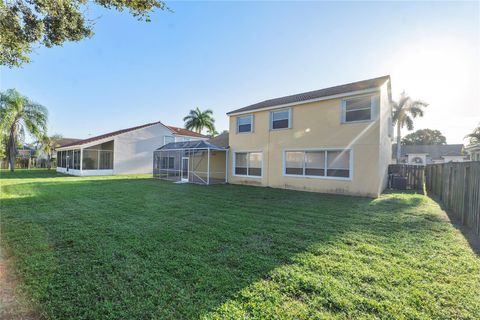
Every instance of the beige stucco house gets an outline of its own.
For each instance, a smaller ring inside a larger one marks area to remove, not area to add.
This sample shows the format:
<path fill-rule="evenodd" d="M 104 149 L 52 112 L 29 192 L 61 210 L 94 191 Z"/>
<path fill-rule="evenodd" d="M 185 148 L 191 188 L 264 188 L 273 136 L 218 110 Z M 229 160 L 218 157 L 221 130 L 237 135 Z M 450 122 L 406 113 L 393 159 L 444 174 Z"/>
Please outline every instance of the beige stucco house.
<path fill-rule="evenodd" d="M 391 81 L 389 75 L 378 78 L 267 100 L 228 112 L 229 122 L 228 183 L 243 184 L 319 192 L 377 197 L 387 186 L 387 171 L 391 155 L 391 143 L 393 132 L 391 117 Z"/>

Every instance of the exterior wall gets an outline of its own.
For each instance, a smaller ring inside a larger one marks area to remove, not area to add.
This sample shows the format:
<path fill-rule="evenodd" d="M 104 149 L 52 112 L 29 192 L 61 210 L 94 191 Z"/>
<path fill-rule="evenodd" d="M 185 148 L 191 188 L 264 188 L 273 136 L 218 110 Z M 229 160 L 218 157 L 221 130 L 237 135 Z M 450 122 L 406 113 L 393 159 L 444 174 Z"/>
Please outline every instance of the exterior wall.
<path fill-rule="evenodd" d="M 210 179 L 220 180 L 224 181 L 226 172 L 226 151 L 210 151 Z M 189 166 L 190 171 L 195 171 L 196 174 L 206 181 L 207 181 L 208 163 L 207 150 L 205 152 L 197 156 L 193 156 L 189 157 Z"/>
<path fill-rule="evenodd" d="M 164 135 L 172 135 L 170 130 L 160 124 L 152 126 L 128 132 L 115 137 L 114 158 L 114 174 L 129 174 L 152 173 L 153 165 L 153 151 L 164 144 Z"/>
<path fill-rule="evenodd" d="M 341 123 L 342 107 L 342 98 L 333 99 L 292 106 L 292 128 L 272 131 L 269 128 L 269 114 L 271 110 L 253 112 L 254 116 L 254 133 L 236 133 L 236 115 L 230 116 L 230 130 L 229 183 L 244 184 L 330 193 L 338 193 L 377 197 L 386 185 L 387 169 L 391 154 L 390 138 L 388 136 L 388 111 L 383 110 L 388 99 L 383 91 L 388 88 L 382 88 L 380 103 L 374 110 L 374 120 L 366 122 L 346 123 Z M 352 153 L 351 174 L 352 178 L 348 180 L 330 177 L 324 178 L 293 177 L 284 175 L 283 160 L 285 149 L 322 149 L 327 148 L 350 149 Z M 245 151 L 263 151 L 262 177 L 247 177 L 234 175 L 233 161 L 234 153 Z"/>
<path fill-rule="evenodd" d="M 378 176 L 380 180 L 379 183 L 378 195 L 382 193 L 388 185 L 388 167 L 390 163 L 394 128 L 392 118 L 391 92 L 390 87 L 390 82 L 386 82 L 381 88 L 379 120 L 380 130 L 380 135 L 379 159 Z"/>
<path fill-rule="evenodd" d="M 442 156 L 444 162 L 464 162 L 465 160 L 465 156 Z"/>

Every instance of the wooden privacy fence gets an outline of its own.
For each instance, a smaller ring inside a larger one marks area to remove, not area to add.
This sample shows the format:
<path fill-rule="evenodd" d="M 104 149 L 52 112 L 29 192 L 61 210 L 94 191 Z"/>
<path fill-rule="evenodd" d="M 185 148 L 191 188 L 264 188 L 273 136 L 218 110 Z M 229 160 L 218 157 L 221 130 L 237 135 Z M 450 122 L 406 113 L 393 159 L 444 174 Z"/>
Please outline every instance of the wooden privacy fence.
<path fill-rule="evenodd" d="M 388 170 L 389 178 L 389 187 L 395 189 L 400 188 L 396 185 L 394 180 L 400 177 L 405 179 L 405 189 L 410 189 L 419 190 L 424 191 L 424 178 L 425 166 L 417 165 L 393 164 L 389 166 Z"/>
<path fill-rule="evenodd" d="M 454 217 L 458 219 L 462 224 L 472 228 L 477 235 L 480 235 L 480 162 L 461 162 L 426 165 L 426 189 L 428 193 L 436 197 Z"/>

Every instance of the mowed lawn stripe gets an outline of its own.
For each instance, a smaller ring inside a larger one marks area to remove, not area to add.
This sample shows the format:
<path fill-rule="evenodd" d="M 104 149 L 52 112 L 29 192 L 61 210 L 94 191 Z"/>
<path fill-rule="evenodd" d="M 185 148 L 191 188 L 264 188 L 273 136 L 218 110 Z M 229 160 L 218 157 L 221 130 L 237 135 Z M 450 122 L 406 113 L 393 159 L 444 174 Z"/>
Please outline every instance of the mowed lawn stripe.
<path fill-rule="evenodd" d="M 144 319 L 159 318 L 182 319 L 268 318 L 289 319 L 331 318 L 400 319 L 462 318 L 477 319 L 480 314 L 480 261 L 463 237 L 448 221 L 438 205 L 425 196 L 412 194 L 386 194 L 378 199 L 330 195 L 275 189 L 232 185 L 200 186 L 152 180 L 149 176 L 71 177 L 40 171 L 1 172 L 2 245 L 14 258 L 16 271 L 22 280 L 21 288 L 32 298 L 32 303 L 46 319 Z"/>

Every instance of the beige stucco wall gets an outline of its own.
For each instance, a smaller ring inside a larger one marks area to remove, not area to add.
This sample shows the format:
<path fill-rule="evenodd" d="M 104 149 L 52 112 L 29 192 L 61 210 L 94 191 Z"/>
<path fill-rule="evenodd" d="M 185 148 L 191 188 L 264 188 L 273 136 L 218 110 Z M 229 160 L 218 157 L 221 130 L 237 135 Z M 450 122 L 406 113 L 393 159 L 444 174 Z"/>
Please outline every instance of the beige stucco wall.
<path fill-rule="evenodd" d="M 216 182 L 220 182 L 217 180 L 225 181 L 226 165 L 226 151 L 210 151 L 210 179 L 215 179 Z M 199 153 L 196 155 L 189 157 L 189 163 L 190 171 L 201 177 L 203 180 L 207 181 L 208 163 L 208 155 L 207 151 L 202 152 L 204 153 Z M 192 177 L 189 178 L 192 179 Z"/>
<path fill-rule="evenodd" d="M 387 170 L 391 154 L 391 141 L 388 135 L 388 124 L 389 106 L 386 85 L 378 90 L 380 97 L 379 102 L 375 108 L 373 121 L 353 123 L 341 123 L 342 106 L 340 98 L 292 106 L 292 128 L 273 131 L 269 130 L 269 110 L 254 112 L 254 133 L 236 133 L 236 116 L 230 116 L 230 131 L 229 182 L 233 183 L 275 187 L 320 192 L 369 196 L 377 197 L 386 186 Z M 291 177 L 283 175 L 283 158 L 285 149 L 316 149 L 326 148 L 351 149 L 352 153 L 352 177 L 349 181 L 326 178 Z M 263 151 L 263 167 L 261 178 L 234 176 L 233 159 L 234 153 L 244 151 Z"/>

